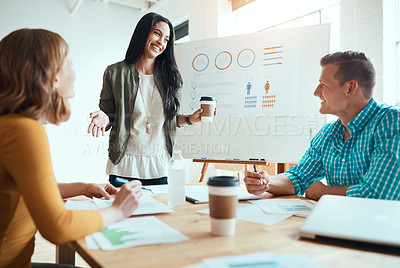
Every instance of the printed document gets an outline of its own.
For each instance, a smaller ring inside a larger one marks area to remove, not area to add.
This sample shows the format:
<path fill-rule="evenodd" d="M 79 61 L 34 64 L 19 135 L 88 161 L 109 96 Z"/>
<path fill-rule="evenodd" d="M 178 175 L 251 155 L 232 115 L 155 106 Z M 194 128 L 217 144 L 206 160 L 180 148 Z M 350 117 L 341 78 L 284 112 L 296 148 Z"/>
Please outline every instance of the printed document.
<path fill-rule="evenodd" d="M 143 191 L 143 195 L 140 199 L 140 203 L 138 208 L 131 215 L 144 215 L 162 213 L 169 213 L 174 211 L 165 204 L 157 201 L 151 197 L 151 193 L 147 191 Z M 65 206 L 67 209 L 86 210 L 96 210 L 102 208 L 108 207 L 112 205 L 113 199 L 109 200 L 94 198 L 90 200 L 77 201 L 73 200 L 67 200 Z"/>
<path fill-rule="evenodd" d="M 154 244 L 171 243 L 179 242 L 189 240 L 189 238 L 173 228 L 153 216 L 146 216 L 148 217 L 129 218 L 104 228 L 101 232 L 98 232 L 86 237 L 86 241 L 88 249 L 94 249 L 111 250 L 137 246 Z"/>
<path fill-rule="evenodd" d="M 289 214 L 302 217 L 307 217 L 311 212 L 315 206 L 316 202 L 311 200 L 293 199 L 285 199 L 277 198 L 275 199 L 267 199 L 251 201 L 249 202 L 255 205 L 261 209 L 266 213 L 277 214 Z"/>

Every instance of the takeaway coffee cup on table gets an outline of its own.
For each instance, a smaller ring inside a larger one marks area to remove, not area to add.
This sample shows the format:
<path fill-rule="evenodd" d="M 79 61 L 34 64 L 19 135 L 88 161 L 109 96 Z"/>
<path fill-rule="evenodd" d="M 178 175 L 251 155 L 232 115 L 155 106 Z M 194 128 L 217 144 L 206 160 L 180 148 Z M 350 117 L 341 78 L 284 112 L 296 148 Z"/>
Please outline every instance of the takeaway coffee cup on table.
<path fill-rule="evenodd" d="M 214 113 L 216 105 L 216 101 L 214 97 L 208 96 L 202 96 L 200 99 L 201 110 L 202 108 L 203 110 L 201 114 L 201 121 L 204 122 L 209 122 L 213 121 L 214 117 Z"/>
<path fill-rule="evenodd" d="M 209 192 L 209 205 L 211 225 L 211 233 L 215 235 L 228 236 L 232 236 L 235 232 L 236 216 L 236 209 L 238 201 L 239 181 L 237 177 L 229 176 L 216 176 L 214 177 L 210 177 L 207 184 Z"/>

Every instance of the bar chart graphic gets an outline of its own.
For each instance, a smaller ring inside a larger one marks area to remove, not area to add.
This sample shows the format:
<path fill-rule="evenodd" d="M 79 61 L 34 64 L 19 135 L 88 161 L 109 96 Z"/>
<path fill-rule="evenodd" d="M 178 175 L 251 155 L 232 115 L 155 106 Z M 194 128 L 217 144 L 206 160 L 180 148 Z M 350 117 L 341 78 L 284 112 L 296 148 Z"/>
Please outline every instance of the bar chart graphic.
<path fill-rule="evenodd" d="M 283 46 L 273 46 L 271 47 L 264 47 L 263 60 L 263 66 L 271 66 L 283 64 Z"/>

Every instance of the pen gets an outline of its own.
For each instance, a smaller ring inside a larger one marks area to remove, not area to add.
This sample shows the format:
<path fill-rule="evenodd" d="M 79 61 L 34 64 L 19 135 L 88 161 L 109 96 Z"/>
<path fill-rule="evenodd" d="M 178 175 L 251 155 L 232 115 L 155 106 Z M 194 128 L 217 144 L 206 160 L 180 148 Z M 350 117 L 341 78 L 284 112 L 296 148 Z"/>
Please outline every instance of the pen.
<path fill-rule="evenodd" d="M 143 190 L 150 191 L 153 195 L 153 192 L 150 188 L 142 187 L 140 188 Z"/>
<path fill-rule="evenodd" d="M 117 177 L 115 180 L 117 182 L 121 184 L 122 185 L 129 182 L 129 180 L 127 179 L 125 179 Z M 143 190 L 150 191 L 153 195 L 153 191 L 149 188 L 143 187 L 142 185 L 141 189 Z"/>
<path fill-rule="evenodd" d="M 260 173 L 259 172 L 257 168 L 256 165 L 253 165 L 254 170 L 256 173 Z"/>
<path fill-rule="evenodd" d="M 254 170 L 256 173 L 260 173 L 259 172 L 257 168 L 256 165 L 253 165 Z M 259 180 L 262 186 L 265 182 L 265 180 L 264 180 L 260 178 Z"/>

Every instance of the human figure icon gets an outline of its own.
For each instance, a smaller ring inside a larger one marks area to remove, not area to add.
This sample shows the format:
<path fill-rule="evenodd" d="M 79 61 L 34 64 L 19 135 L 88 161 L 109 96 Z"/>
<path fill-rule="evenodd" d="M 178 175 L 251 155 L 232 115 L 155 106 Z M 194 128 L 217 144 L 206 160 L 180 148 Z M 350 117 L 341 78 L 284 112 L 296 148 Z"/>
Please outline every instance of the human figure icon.
<path fill-rule="evenodd" d="M 248 95 L 250 95 L 250 91 L 252 87 L 251 83 L 249 81 L 246 86 L 247 94 Z"/>
<path fill-rule="evenodd" d="M 267 95 L 270 88 L 270 84 L 269 81 L 267 81 L 264 86 L 265 91 L 265 95 L 266 93 Z"/>

